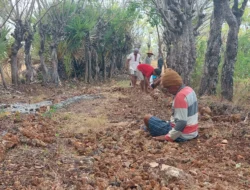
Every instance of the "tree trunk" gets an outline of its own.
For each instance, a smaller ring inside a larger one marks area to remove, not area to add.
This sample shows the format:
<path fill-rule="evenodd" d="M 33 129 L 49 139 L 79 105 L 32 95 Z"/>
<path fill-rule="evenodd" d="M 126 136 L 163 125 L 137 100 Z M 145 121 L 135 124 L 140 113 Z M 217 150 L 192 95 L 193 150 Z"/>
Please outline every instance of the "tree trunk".
<path fill-rule="evenodd" d="M 64 57 L 59 56 L 61 57 L 59 58 L 58 59 L 58 74 L 60 79 L 62 80 L 66 80 L 68 78 L 64 62 Z"/>
<path fill-rule="evenodd" d="M 103 80 L 106 81 L 106 62 L 105 61 L 103 51 L 102 53 L 102 58 L 103 72 Z"/>
<path fill-rule="evenodd" d="M 195 62 L 196 57 L 195 40 L 193 33 L 193 29 L 192 22 L 191 20 L 187 20 L 186 23 L 183 23 L 183 27 L 181 33 L 172 34 L 171 44 L 167 44 L 168 47 L 169 45 L 169 50 L 167 56 L 167 63 L 168 67 L 173 69 L 179 73 L 182 76 L 184 84 L 188 85 L 190 82 L 190 75 L 193 69 Z"/>
<path fill-rule="evenodd" d="M 223 13 L 223 8 L 222 1 L 220 1 L 214 0 L 214 8 L 210 23 L 210 31 L 209 38 L 207 44 L 207 49 L 205 57 L 205 62 L 204 67 L 203 74 L 200 85 L 199 94 L 200 96 L 206 94 L 210 95 L 215 94 L 216 94 L 216 88 L 218 81 L 218 68 L 220 61 L 220 51 L 222 43 L 221 35 L 223 20 L 224 20 Z"/>
<path fill-rule="evenodd" d="M 25 62 L 27 72 L 26 73 L 26 80 L 28 84 L 32 81 L 34 80 L 33 69 L 31 63 L 31 57 L 30 53 L 26 53 L 28 54 L 25 53 Z"/>
<path fill-rule="evenodd" d="M 111 61 L 109 74 L 109 78 L 112 78 L 113 77 L 114 69 L 115 62 L 116 58 L 115 59 L 115 55 L 114 53 L 111 57 L 111 60 L 109 61 Z M 114 52 L 114 51 L 113 50 L 113 52 Z"/>
<path fill-rule="evenodd" d="M 93 80 L 92 75 L 92 56 L 90 55 L 92 55 L 90 50 L 88 50 L 88 81 L 90 84 Z"/>
<path fill-rule="evenodd" d="M 49 81 L 48 78 L 48 69 L 44 61 L 44 56 L 42 52 L 41 54 L 39 50 L 39 55 L 40 59 L 41 67 L 43 79 L 43 84 L 45 84 Z"/>
<path fill-rule="evenodd" d="M 3 85 L 5 89 L 8 89 L 7 86 L 4 75 L 2 68 L 2 66 L 0 66 L 0 72 Z"/>
<path fill-rule="evenodd" d="M 121 53 L 122 51 L 123 50 L 119 51 L 120 52 L 115 55 L 117 55 L 116 58 L 117 58 L 116 61 L 117 59 L 116 63 L 116 67 L 119 71 L 120 70 L 124 68 L 124 63 L 123 59 L 124 55 Z"/>
<path fill-rule="evenodd" d="M 236 61 L 237 56 L 238 44 L 238 34 L 242 16 L 244 13 L 245 8 L 247 3 L 247 0 L 242 1 L 242 6 L 239 10 L 238 5 L 238 0 L 235 0 L 234 3 L 232 10 L 230 9 L 230 5 L 228 1 L 223 2 L 224 4 L 225 15 L 225 19 L 229 26 L 229 30 L 227 38 L 226 51 L 224 57 L 224 62 L 222 70 L 221 85 L 222 91 L 221 93 L 223 97 L 230 101 L 233 99 L 233 83 L 234 69 L 234 65 Z"/>
<path fill-rule="evenodd" d="M 88 67 L 89 63 L 88 52 L 88 50 L 85 50 L 85 77 L 84 75 L 86 84 L 88 82 L 88 78 L 89 70 L 88 72 L 89 68 L 89 65 Z"/>
<path fill-rule="evenodd" d="M 17 86 L 19 81 L 18 77 L 18 73 L 17 58 L 17 54 L 13 53 L 12 52 L 11 59 L 11 71 L 12 85 L 13 83 L 16 87 Z"/>
<path fill-rule="evenodd" d="M 61 83 L 58 72 L 58 64 L 57 53 L 57 49 L 55 45 L 54 45 L 50 48 L 52 48 L 51 51 L 52 69 L 53 67 L 52 76 L 52 82 L 53 82 L 57 85 L 61 85 Z"/>
<path fill-rule="evenodd" d="M 195 35 L 195 31 L 199 26 L 195 27 L 192 25 L 196 22 L 195 19 L 194 14 L 197 10 L 194 7 L 193 1 L 182 0 L 176 1 L 175 0 L 161 1 L 164 4 L 159 4 L 159 1 L 152 1 L 156 6 L 158 10 L 161 15 L 163 21 L 162 23 L 164 27 L 164 41 L 167 47 L 167 56 L 166 60 L 168 67 L 175 70 L 182 76 L 184 84 L 189 85 L 191 76 L 191 71 L 192 73 L 194 67 L 196 58 Z"/>
<path fill-rule="evenodd" d="M 163 57 L 162 48 L 162 43 L 159 31 L 158 25 L 156 25 L 157 34 L 158 38 L 158 59 L 161 57 Z"/>
<path fill-rule="evenodd" d="M 95 50 L 95 79 L 97 82 L 98 78 L 99 71 L 100 69 L 99 70 L 98 59 L 98 54 Z"/>
<path fill-rule="evenodd" d="M 30 51 L 33 39 L 33 32 L 31 28 L 30 23 L 27 22 L 29 21 L 25 21 L 25 25 L 24 25 L 26 29 L 25 42 L 25 47 L 24 45 L 25 51 L 25 58 L 26 72 L 27 70 L 26 75 L 26 82 L 29 84 L 32 80 L 33 82 L 34 77 L 33 74 L 33 70 L 31 62 L 31 56 Z"/>
<path fill-rule="evenodd" d="M 22 20 L 18 19 L 16 20 L 15 21 L 15 28 L 14 33 L 10 34 L 14 37 L 15 40 L 11 47 L 11 68 L 12 84 L 15 84 L 13 85 L 17 86 L 19 81 L 18 76 L 18 70 L 17 59 L 17 55 L 19 50 L 22 46 L 21 42 L 23 41 L 23 36 L 25 32 L 25 26 L 24 28 Z"/>
<path fill-rule="evenodd" d="M 18 67 L 17 56 L 18 52 L 22 45 L 20 44 L 22 43 L 16 40 L 15 41 L 12 45 L 11 50 L 11 71 L 12 85 L 13 83 L 16 87 L 17 86 L 19 81 L 18 74 Z"/>
<path fill-rule="evenodd" d="M 26 81 L 28 84 L 32 81 L 34 77 L 33 76 L 33 69 L 31 63 L 31 56 L 30 54 L 31 42 L 29 42 L 25 41 L 25 58 L 26 72 L 27 70 L 26 75 Z"/>
<path fill-rule="evenodd" d="M 45 43 L 45 30 L 46 30 L 45 26 L 41 23 L 39 25 L 40 44 L 40 47 L 39 54 L 41 66 L 43 79 L 43 84 L 45 84 L 49 81 L 48 76 L 48 69 L 45 63 L 44 59 Z"/>

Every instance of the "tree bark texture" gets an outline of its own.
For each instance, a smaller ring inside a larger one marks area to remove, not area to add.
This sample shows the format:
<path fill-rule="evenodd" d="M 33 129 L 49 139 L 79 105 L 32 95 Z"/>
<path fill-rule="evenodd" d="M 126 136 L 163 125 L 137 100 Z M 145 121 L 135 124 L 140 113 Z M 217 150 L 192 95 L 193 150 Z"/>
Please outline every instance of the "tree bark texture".
<path fill-rule="evenodd" d="M 44 57 L 45 45 L 45 41 L 46 29 L 45 25 L 44 25 L 41 23 L 40 22 L 38 27 L 39 27 L 40 43 L 39 55 L 40 59 L 41 67 L 43 79 L 43 84 L 47 84 L 45 83 L 49 82 L 48 71 L 48 69 L 45 63 Z"/>
<path fill-rule="evenodd" d="M 102 57 L 102 63 L 103 67 L 102 65 L 103 71 L 102 75 L 103 73 L 103 79 L 105 82 L 107 77 L 106 76 L 106 63 L 104 57 L 104 55 L 103 51 L 101 55 Z"/>
<path fill-rule="evenodd" d="M 210 23 L 210 29 L 209 38 L 207 44 L 207 49 L 205 57 L 205 62 L 203 70 L 203 73 L 200 85 L 199 94 L 200 96 L 205 94 L 210 95 L 216 94 L 216 88 L 218 81 L 218 65 L 219 67 L 221 57 L 220 52 L 222 43 L 221 34 L 222 30 L 222 26 L 224 19 L 223 12 L 224 14 L 222 1 L 226 1 L 224 0 L 220 1 L 214 0 L 214 8 L 212 17 Z"/>
<path fill-rule="evenodd" d="M 27 70 L 26 75 L 26 81 L 28 84 L 32 81 L 34 80 L 34 76 L 33 69 L 31 61 L 31 56 L 30 51 L 33 39 L 33 35 L 34 35 L 29 22 L 27 21 L 25 21 L 25 25 L 24 25 L 26 29 L 26 32 L 24 38 L 25 44 L 24 49 L 25 47 L 25 58 L 26 72 Z"/>
<path fill-rule="evenodd" d="M 89 65 L 88 58 L 88 52 L 89 51 L 85 50 L 85 58 L 84 63 L 85 61 L 85 71 L 84 80 L 87 84 L 88 80 L 88 72 L 89 74 L 88 69 L 89 71 L 88 63 Z"/>
<path fill-rule="evenodd" d="M 163 59 L 162 45 L 163 42 L 162 42 L 160 34 L 158 25 L 156 25 L 156 29 L 158 38 L 158 58 L 157 56 L 158 60 L 161 56 Z"/>
<path fill-rule="evenodd" d="M 52 45 L 51 48 L 51 53 L 52 69 L 53 69 L 52 74 L 52 83 L 53 81 L 56 85 L 60 85 L 61 81 L 60 83 L 60 80 L 58 72 L 58 66 L 57 51 L 57 47 L 54 45 Z"/>
<path fill-rule="evenodd" d="M 182 0 L 178 2 L 171 0 L 169 1 L 164 1 L 165 5 L 164 10 L 160 8 L 159 10 L 163 18 L 165 31 L 164 34 L 165 42 L 168 50 L 167 53 L 167 63 L 168 67 L 173 69 L 177 71 L 182 77 L 184 83 L 188 85 L 190 82 L 190 75 L 192 71 L 195 64 L 196 54 L 195 42 L 194 29 L 192 21 L 192 14 L 193 10 L 192 5 L 189 1 Z"/>
<path fill-rule="evenodd" d="M 238 34 L 242 16 L 244 12 L 247 2 L 247 0 L 244 0 L 240 9 L 238 7 L 238 0 L 234 0 L 234 4 L 231 10 L 230 8 L 229 1 L 225 1 L 224 4 L 225 15 L 225 19 L 229 26 L 229 30 L 227 38 L 226 51 L 224 57 L 224 61 L 222 69 L 221 84 L 222 91 L 221 93 L 223 98 L 228 99 L 226 100 L 232 101 L 233 97 L 233 87 L 234 65 L 236 61 L 237 56 L 238 44 Z"/>
<path fill-rule="evenodd" d="M 190 81 L 190 75 L 193 69 L 195 63 L 196 55 L 196 49 L 194 48 L 195 44 L 195 40 L 193 35 L 192 34 L 192 24 L 191 20 L 190 20 L 183 24 L 182 32 L 178 34 L 178 33 L 174 34 L 173 32 L 172 34 L 171 43 L 167 45 L 171 47 L 169 47 L 169 51 L 167 53 L 167 63 L 168 67 L 173 69 L 179 73 L 182 77 L 183 78 L 183 82 L 188 85 Z"/>
<path fill-rule="evenodd" d="M 18 75 L 18 70 L 17 59 L 17 55 L 19 50 L 22 46 L 21 42 L 23 41 L 23 36 L 25 31 L 24 28 L 22 20 L 18 19 L 17 19 L 15 23 L 15 26 L 14 33 L 10 34 L 14 37 L 15 40 L 11 47 L 11 71 L 12 85 L 13 83 L 16 87 L 18 84 L 18 80 L 19 82 Z"/>
<path fill-rule="evenodd" d="M 90 84 L 93 80 L 92 75 L 92 54 L 90 48 L 88 51 L 88 72 L 89 70 L 88 75 L 88 81 Z"/>
<path fill-rule="evenodd" d="M 97 81 L 98 80 L 99 70 L 100 70 L 99 67 L 98 60 L 99 62 L 98 58 L 98 54 L 97 51 L 94 51 L 95 57 L 94 55 L 95 59 L 95 80 Z"/>
<path fill-rule="evenodd" d="M 4 75 L 1 64 L 0 67 L 0 72 L 3 85 L 5 89 L 9 89 L 7 87 L 7 83 L 6 83 Z"/>

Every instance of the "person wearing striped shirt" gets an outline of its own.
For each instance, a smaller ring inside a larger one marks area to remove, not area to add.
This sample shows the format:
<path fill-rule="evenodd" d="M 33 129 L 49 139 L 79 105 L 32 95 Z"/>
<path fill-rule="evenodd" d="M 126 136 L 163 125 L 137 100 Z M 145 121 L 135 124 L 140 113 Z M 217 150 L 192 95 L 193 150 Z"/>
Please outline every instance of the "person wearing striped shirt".
<path fill-rule="evenodd" d="M 198 104 L 196 94 L 194 90 L 191 87 L 183 85 L 182 78 L 178 73 L 171 69 L 166 69 L 166 70 L 161 78 L 161 84 L 163 88 L 164 93 L 169 93 L 175 96 L 173 101 L 172 108 L 173 113 L 169 121 L 165 121 L 151 115 L 146 115 L 144 118 L 144 122 L 148 130 L 155 140 L 163 141 L 178 142 L 183 142 L 198 137 Z"/>

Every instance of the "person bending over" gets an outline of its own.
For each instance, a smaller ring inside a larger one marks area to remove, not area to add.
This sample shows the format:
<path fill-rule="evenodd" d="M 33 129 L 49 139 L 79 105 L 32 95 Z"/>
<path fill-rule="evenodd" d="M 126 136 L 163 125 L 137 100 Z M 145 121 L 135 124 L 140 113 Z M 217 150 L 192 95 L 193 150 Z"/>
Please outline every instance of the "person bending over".
<path fill-rule="evenodd" d="M 194 90 L 191 87 L 183 85 L 182 79 L 178 73 L 171 69 L 166 69 L 166 70 L 161 78 L 161 83 L 164 93 L 169 93 L 175 96 L 173 101 L 172 108 L 173 113 L 169 121 L 165 121 L 151 115 L 146 115 L 144 118 L 144 122 L 148 130 L 155 140 L 163 141 L 178 142 L 182 142 L 198 137 L 198 106 L 196 94 Z"/>
<path fill-rule="evenodd" d="M 145 64 L 139 64 L 137 67 L 137 79 L 140 80 L 140 83 L 142 91 L 144 91 L 148 92 L 149 82 L 149 80 L 152 74 L 153 75 L 160 76 L 161 74 L 161 73 L 160 69 L 152 67 L 151 65 Z"/>

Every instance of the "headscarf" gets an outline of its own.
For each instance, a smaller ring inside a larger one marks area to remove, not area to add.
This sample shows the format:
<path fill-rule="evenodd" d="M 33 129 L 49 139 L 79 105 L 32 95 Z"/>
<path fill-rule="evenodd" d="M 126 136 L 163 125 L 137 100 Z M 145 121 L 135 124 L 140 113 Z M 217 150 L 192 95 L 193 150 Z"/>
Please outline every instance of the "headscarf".
<path fill-rule="evenodd" d="M 175 71 L 171 69 L 167 68 L 164 73 L 162 77 L 161 78 L 161 83 L 164 88 L 166 88 L 172 86 L 181 86 L 183 82 L 181 76 Z"/>

